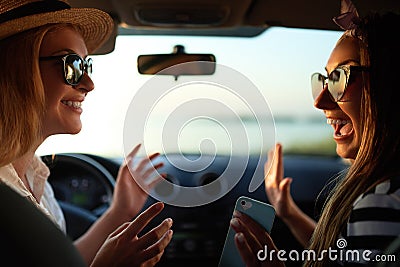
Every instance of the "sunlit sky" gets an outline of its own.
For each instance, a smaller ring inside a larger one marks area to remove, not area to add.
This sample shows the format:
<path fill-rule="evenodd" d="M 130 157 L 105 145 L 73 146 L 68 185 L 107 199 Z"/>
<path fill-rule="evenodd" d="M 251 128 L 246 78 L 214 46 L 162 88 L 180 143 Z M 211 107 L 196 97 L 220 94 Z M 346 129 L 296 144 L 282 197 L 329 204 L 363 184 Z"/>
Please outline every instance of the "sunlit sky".
<path fill-rule="evenodd" d="M 137 55 L 144 54 L 171 53 L 174 46 L 178 44 L 183 45 L 187 53 L 213 53 L 216 57 L 217 63 L 233 69 L 248 78 L 258 89 L 265 98 L 274 117 L 289 116 L 300 120 L 312 117 L 322 117 L 321 113 L 314 108 L 310 90 L 310 76 L 314 71 L 324 72 L 325 64 L 332 49 L 341 33 L 333 31 L 299 30 L 280 28 L 272 28 L 256 38 L 204 37 L 121 36 L 117 38 L 115 51 L 107 55 L 99 56 L 93 56 L 94 64 L 92 78 L 96 87 L 88 96 L 83 104 L 82 122 L 83 126 L 82 132 L 74 136 L 66 135 L 59 135 L 48 138 L 38 151 L 38 155 L 66 152 L 83 152 L 104 155 L 123 156 L 123 133 L 125 117 L 129 106 L 138 91 L 145 87 L 149 80 L 158 77 L 137 74 Z M 236 108 L 239 115 L 246 115 L 246 109 L 241 107 L 239 99 L 235 99 L 224 94 L 217 96 L 220 92 L 205 89 L 200 93 L 194 90 L 192 97 L 205 97 L 216 98 L 222 101 L 226 100 L 230 106 Z M 178 105 L 188 97 L 183 94 L 169 95 L 168 101 L 163 101 L 154 109 L 161 114 L 165 114 L 171 107 Z M 162 77 L 166 82 L 173 85 L 174 77 Z M 132 142 L 142 142 L 142 140 L 135 140 Z"/>

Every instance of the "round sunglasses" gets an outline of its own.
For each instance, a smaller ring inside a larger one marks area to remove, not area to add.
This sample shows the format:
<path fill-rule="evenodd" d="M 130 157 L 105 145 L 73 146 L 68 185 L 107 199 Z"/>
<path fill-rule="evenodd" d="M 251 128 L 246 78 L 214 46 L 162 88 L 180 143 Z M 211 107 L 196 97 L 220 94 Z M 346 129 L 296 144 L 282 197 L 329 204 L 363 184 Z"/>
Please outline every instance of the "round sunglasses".
<path fill-rule="evenodd" d="M 63 65 L 64 79 L 67 84 L 72 85 L 78 85 L 82 79 L 85 71 L 90 77 L 92 73 L 92 58 L 85 59 L 87 60 L 82 59 L 79 55 L 72 53 L 71 54 L 54 56 L 41 57 L 38 59 L 43 61 L 52 60 L 63 60 Z"/>
<path fill-rule="evenodd" d="M 369 68 L 364 66 L 357 66 L 343 65 L 338 67 L 329 74 L 328 77 L 324 76 L 323 74 L 317 73 L 312 74 L 311 79 L 312 94 L 314 100 L 320 95 L 326 85 L 328 86 L 328 90 L 333 101 L 338 103 L 343 97 L 351 77 L 351 73 L 355 71 L 359 72 L 360 71 L 368 71 Z"/>

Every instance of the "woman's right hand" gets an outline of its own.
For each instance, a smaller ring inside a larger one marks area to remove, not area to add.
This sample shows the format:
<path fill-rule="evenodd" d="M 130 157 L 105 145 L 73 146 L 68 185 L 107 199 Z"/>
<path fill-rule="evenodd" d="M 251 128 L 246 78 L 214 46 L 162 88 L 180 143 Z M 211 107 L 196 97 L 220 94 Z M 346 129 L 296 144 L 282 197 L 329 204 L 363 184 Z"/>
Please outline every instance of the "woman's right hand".
<path fill-rule="evenodd" d="M 293 200 L 290 191 L 290 186 L 293 179 L 288 177 L 284 178 L 283 162 L 282 149 L 282 145 L 279 143 L 275 145 L 275 149 L 271 149 L 268 153 L 268 159 L 264 166 L 265 182 L 265 187 L 267 196 L 269 201 L 274 207 L 276 211 L 277 216 L 284 220 L 288 219 L 293 213 L 297 206 Z"/>
<path fill-rule="evenodd" d="M 235 244 L 243 261 L 247 267 L 284 267 L 285 265 L 283 261 L 277 256 L 279 251 L 268 233 L 265 229 L 250 217 L 243 213 L 235 211 L 230 225 L 235 232 Z"/>
<path fill-rule="evenodd" d="M 149 207 L 131 222 L 123 224 L 109 236 L 97 253 L 90 267 L 125 267 L 123 266 L 135 267 L 154 266 L 160 259 L 164 251 L 164 250 L 171 240 L 172 236 L 172 230 L 170 229 L 172 225 L 172 219 L 168 218 L 166 219 L 156 227 L 139 237 L 138 235 L 154 217 L 162 211 L 164 204 L 160 202 L 158 202 Z"/>
<path fill-rule="evenodd" d="M 316 222 L 298 207 L 291 196 L 290 187 L 292 180 L 293 179 L 288 177 L 284 178 L 283 158 L 282 151 L 282 147 L 279 143 L 275 145 L 275 150 L 270 150 L 268 154 L 268 159 L 264 167 L 265 179 L 265 187 L 267 196 L 270 203 L 274 206 L 277 215 L 289 228 L 297 240 L 305 247 L 307 247 L 316 226 Z"/>

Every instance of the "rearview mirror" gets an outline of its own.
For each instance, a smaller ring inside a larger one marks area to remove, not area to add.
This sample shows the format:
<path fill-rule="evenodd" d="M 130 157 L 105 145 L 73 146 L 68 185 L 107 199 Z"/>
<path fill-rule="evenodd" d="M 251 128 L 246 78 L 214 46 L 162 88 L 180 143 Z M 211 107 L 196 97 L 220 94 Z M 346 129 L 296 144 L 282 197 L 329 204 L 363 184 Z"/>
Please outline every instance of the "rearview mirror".
<path fill-rule="evenodd" d="M 140 74 L 146 74 L 171 75 L 176 77 L 183 75 L 212 75 L 215 71 L 215 56 L 211 54 L 186 54 L 182 45 L 176 45 L 172 54 L 167 54 L 140 55 L 137 60 L 138 70 Z M 181 64 L 183 63 L 191 63 L 189 64 Z"/>

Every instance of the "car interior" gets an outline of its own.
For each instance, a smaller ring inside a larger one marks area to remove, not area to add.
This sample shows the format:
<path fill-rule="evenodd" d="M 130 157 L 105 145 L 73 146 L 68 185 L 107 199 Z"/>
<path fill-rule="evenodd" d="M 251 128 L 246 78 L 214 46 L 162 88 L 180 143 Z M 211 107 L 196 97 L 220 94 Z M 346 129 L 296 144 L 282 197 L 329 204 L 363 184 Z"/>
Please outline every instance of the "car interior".
<path fill-rule="evenodd" d="M 94 61 L 93 79 L 96 88 L 84 103 L 83 131 L 75 136 L 56 136 L 49 138 L 37 151 L 51 171 L 49 180 L 66 218 L 67 234 L 73 240 L 83 234 L 110 205 L 119 167 L 135 144 L 143 143 L 139 158 L 157 151 L 162 154 L 154 163 L 163 162 L 164 166 L 157 171 L 166 174 L 165 182 L 153 188 L 143 209 L 158 201 L 166 202 L 165 209 L 147 228 L 152 228 L 168 216 L 174 220 L 174 236 L 157 266 L 218 266 L 235 203 L 239 196 L 246 196 L 269 204 L 263 184 L 264 170 L 268 150 L 278 141 L 283 144 L 285 177 L 292 177 L 291 195 L 303 211 L 317 220 L 326 198 L 336 179 L 346 172 L 349 163 L 336 156 L 331 128 L 322 113 L 313 107 L 310 85 L 310 73 L 323 70 L 330 51 L 341 34 L 341 30 L 331 19 L 340 13 L 340 0 L 269 1 L 259 0 L 112 0 L 108 1 L 70 0 L 71 7 L 93 7 L 108 12 L 115 22 L 114 35 L 92 56 Z M 275 218 L 271 233 L 272 238 L 279 249 L 302 251 L 302 247 L 279 218 Z M 375 1 L 353 0 L 360 13 L 383 9 L 400 8 L 395 0 Z M 286 266 L 302 266 L 301 262 L 286 262 Z"/>

